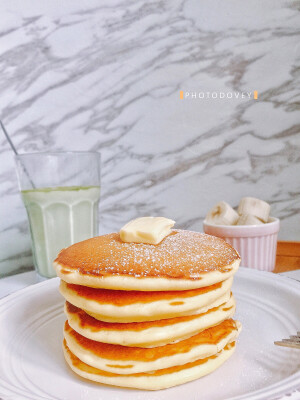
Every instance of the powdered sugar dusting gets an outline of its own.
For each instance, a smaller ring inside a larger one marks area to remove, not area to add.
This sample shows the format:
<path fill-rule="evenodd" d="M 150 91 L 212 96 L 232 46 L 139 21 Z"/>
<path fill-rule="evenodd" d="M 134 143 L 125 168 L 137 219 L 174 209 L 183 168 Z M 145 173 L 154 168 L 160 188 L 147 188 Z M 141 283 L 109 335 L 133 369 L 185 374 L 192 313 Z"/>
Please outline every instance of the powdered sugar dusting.
<path fill-rule="evenodd" d="M 183 230 L 174 230 L 158 245 L 130 243 L 121 242 L 118 232 L 93 238 L 73 245 L 61 251 L 56 261 L 67 268 L 78 269 L 80 273 L 100 276 L 105 275 L 125 275 L 137 277 L 160 277 L 198 279 L 201 273 L 217 270 L 225 272 L 226 267 L 239 258 L 238 253 L 226 242 L 219 238 L 204 234 Z"/>

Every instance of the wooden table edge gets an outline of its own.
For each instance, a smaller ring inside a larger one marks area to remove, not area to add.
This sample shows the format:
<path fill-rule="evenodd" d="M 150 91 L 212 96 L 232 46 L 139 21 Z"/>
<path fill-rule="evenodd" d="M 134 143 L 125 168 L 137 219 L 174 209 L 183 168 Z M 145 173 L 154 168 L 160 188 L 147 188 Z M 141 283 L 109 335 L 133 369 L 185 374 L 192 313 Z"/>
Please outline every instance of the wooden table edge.
<path fill-rule="evenodd" d="M 273 271 L 274 273 L 278 273 L 296 270 L 300 269 L 300 242 L 296 241 L 278 241 L 277 244 L 276 263 L 275 267 Z"/>

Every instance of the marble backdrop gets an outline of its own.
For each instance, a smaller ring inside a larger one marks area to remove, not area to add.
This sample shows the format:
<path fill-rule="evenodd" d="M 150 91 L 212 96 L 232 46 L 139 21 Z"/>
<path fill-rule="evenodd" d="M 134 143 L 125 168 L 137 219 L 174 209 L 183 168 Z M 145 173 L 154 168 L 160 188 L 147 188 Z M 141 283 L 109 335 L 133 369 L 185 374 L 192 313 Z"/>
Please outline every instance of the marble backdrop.
<path fill-rule="evenodd" d="M 236 207 L 241 196 L 250 195 L 259 197 L 271 203 L 273 215 L 281 218 L 282 224 L 280 235 L 281 239 L 300 240 L 300 115 L 299 111 L 300 1 L 254 0 L 203 0 L 148 1 L 138 0 L 83 1 L 76 0 L 52 1 L 2 0 L 0 4 L 0 101 L 1 117 L 20 153 L 56 150 L 96 150 L 102 153 L 102 195 L 100 209 L 100 233 L 117 230 L 128 220 L 139 215 L 163 215 L 175 219 L 178 227 L 202 230 L 202 221 L 208 209 L 222 198 Z M 12 152 L 0 133 L 0 273 L 5 274 L 32 268 L 30 240 L 25 211 L 18 192 Z M 258 93 L 257 101 L 253 97 L 255 89 Z"/>

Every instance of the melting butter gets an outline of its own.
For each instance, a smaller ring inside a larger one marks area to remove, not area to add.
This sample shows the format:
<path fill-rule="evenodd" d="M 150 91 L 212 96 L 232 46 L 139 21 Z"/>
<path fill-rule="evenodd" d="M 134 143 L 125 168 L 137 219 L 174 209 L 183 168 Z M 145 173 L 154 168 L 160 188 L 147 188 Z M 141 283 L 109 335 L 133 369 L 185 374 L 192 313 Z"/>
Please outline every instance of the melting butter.
<path fill-rule="evenodd" d="M 128 242 L 151 244 L 156 244 L 160 243 L 163 239 L 171 233 L 171 229 L 174 225 L 176 221 L 163 217 L 142 217 L 130 221 L 120 229 L 120 237 L 123 242 Z"/>

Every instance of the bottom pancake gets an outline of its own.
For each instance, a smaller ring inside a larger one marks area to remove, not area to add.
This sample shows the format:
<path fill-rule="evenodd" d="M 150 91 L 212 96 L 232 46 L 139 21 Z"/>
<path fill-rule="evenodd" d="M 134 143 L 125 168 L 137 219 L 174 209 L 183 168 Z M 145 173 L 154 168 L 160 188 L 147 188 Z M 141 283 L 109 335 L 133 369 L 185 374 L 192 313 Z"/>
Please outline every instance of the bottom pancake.
<path fill-rule="evenodd" d="M 178 385 L 197 379 L 212 372 L 220 366 L 233 354 L 235 347 L 235 342 L 226 345 L 223 350 L 212 356 L 179 366 L 159 370 L 148 373 L 143 373 L 124 375 L 120 375 L 100 370 L 85 364 L 70 351 L 64 339 L 63 346 L 64 355 L 68 365 L 74 372 L 82 377 L 102 384 L 109 385 L 148 390 L 157 390 L 169 388 Z"/>

